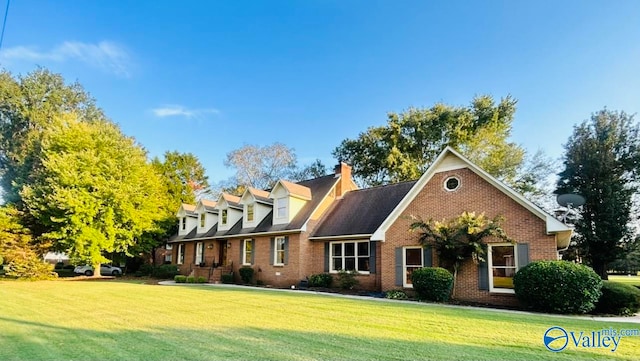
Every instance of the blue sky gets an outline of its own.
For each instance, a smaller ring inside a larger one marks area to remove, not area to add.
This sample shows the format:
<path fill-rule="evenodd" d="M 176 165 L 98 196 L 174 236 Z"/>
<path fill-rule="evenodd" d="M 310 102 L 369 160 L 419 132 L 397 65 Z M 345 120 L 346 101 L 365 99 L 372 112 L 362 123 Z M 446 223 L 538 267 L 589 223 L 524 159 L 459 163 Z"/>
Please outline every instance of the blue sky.
<path fill-rule="evenodd" d="M 386 123 L 386 112 L 441 103 L 466 106 L 476 94 L 489 94 L 499 98 L 510 94 L 519 101 L 513 128 L 513 139 L 532 153 L 541 148 L 553 157 L 559 157 L 574 125 L 604 107 L 633 113 L 640 111 L 640 1 L 438 1 L 51 1 L 11 0 L 0 58 L 0 65 L 16 74 L 27 73 L 40 65 L 62 74 L 69 81 L 78 80 L 97 100 L 108 116 L 146 147 L 152 156 L 171 150 L 194 153 L 201 159 L 213 183 L 232 175 L 222 164 L 226 153 L 245 144 L 268 145 L 278 141 L 294 148 L 301 164 L 319 158 L 330 167 L 335 163 L 330 153 L 344 138 L 353 138 L 368 127 Z M 0 0 L 0 14 L 4 15 L 5 0 Z"/>

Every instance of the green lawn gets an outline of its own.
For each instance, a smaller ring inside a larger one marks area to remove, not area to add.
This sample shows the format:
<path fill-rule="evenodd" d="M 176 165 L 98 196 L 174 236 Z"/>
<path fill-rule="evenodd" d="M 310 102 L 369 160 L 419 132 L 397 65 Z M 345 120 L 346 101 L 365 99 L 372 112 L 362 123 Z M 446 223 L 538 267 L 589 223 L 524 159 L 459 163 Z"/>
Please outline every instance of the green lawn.
<path fill-rule="evenodd" d="M 571 360 L 604 359 L 638 359 L 640 355 L 640 337 L 623 337 L 616 352 L 603 349 L 568 348 L 556 355 L 545 349 L 542 342 L 544 331 L 555 324 L 569 330 L 592 332 L 611 327 L 615 328 L 638 329 L 640 324 L 589 321 L 563 317 L 521 314 L 410 303 L 357 300 L 299 293 L 200 286 L 159 286 L 110 281 L 83 282 L 79 281 L 21 282 L 2 281 L 0 287 L 0 360 L 266 360 L 378 360 L 441 359 L 445 360 L 560 359 Z"/>
<path fill-rule="evenodd" d="M 611 275 L 608 277 L 610 281 L 618 282 L 636 286 L 640 286 L 640 276 L 636 276 L 616 275 Z"/>

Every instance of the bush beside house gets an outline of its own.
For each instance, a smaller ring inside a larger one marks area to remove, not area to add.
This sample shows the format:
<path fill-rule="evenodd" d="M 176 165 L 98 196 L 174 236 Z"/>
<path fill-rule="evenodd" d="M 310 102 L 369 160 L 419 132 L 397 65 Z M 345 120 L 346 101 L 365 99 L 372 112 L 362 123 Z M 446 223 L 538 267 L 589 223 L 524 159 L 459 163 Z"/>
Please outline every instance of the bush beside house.
<path fill-rule="evenodd" d="M 446 269 L 438 267 L 425 267 L 414 271 L 411 276 L 413 287 L 419 299 L 438 302 L 446 302 L 449 298 L 452 290 L 454 279 L 453 275 Z"/>
<path fill-rule="evenodd" d="M 632 315 L 640 310 L 640 289 L 633 286 L 609 281 L 603 281 L 602 294 L 596 305 L 593 313 L 628 316 Z"/>

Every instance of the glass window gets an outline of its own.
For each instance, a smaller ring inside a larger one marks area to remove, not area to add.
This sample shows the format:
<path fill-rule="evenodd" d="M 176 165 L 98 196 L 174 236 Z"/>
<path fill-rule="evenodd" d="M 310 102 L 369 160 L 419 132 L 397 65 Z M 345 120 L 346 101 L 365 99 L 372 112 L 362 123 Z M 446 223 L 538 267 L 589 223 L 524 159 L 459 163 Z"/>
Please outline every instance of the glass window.
<path fill-rule="evenodd" d="M 252 221 L 254 220 L 254 206 L 253 204 L 249 204 L 248 206 L 247 204 L 247 221 L 251 222 Z"/>
<path fill-rule="evenodd" d="M 332 242 L 330 247 L 331 271 L 336 272 L 342 270 L 364 272 L 370 272 L 369 255 L 369 241 L 359 242 L 352 242 Z"/>
<path fill-rule="evenodd" d="M 277 198 L 277 218 L 283 218 L 287 217 L 287 197 Z"/>
<path fill-rule="evenodd" d="M 275 252 L 274 257 L 275 257 L 274 261 L 274 265 L 284 265 L 285 257 L 285 237 L 276 237 L 274 241 L 275 243 L 274 248 Z"/>
<path fill-rule="evenodd" d="M 177 264 L 183 264 L 184 262 L 184 246 L 182 243 L 178 245 Z"/>
<path fill-rule="evenodd" d="M 173 245 L 171 244 L 166 244 L 165 249 L 167 250 L 171 250 L 173 249 Z"/>
<path fill-rule="evenodd" d="M 223 209 L 221 215 L 221 221 L 222 225 L 226 225 L 227 224 L 228 216 L 228 211 L 227 209 Z"/>
<path fill-rule="evenodd" d="M 412 287 L 412 283 L 411 276 L 414 271 L 423 267 L 423 247 L 407 247 L 403 249 L 404 253 L 404 278 L 403 282 L 405 287 Z"/>
<path fill-rule="evenodd" d="M 182 217 L 182 230 L 185 230 L 186 228 L 186 217 Z"/>
<path fill-rule="evenodd" d="M 245 239 L 244 241 L 243 254 L 243 264 L 246 265 L 251 265 L 252 263 L 253 244 L 253 240 L 249 239 Z"/>
<path fill-rule="evenodd" d="M 459 188 L 460 184 L 460 180 L 456 177 L 450 177 L 445 180 L 445 189 L 448 191 L 454 191 Z"/>
<path fill-rule="evenodd" d="M 196 245 L 196 255 L 195 262 L 196 264 L 200 264 L 204 262 L 204 243 L 202 242 L 198 242 Z"/>
<path fill-rule="evenodd" d="M 204 213 L 200 215 L 200 227 L 205 227 L 205 215 Z"/>
<path fill-rule="evenodd" d="M 517 270 L 516 263 L 515 245 L 511 244 L 501 244 L 497 245 L 488 245 L 488 254 L 490 287 L 491 291 L 504 292 L 512 292 L 514 287 L 513 284 L 513 278 Z"/>
<path fill-rule="evenodd" d="M 165 256 L 165 263 L 171 263 L 172 261 L 172 254 L 170 253 L 166 253 Z"/>

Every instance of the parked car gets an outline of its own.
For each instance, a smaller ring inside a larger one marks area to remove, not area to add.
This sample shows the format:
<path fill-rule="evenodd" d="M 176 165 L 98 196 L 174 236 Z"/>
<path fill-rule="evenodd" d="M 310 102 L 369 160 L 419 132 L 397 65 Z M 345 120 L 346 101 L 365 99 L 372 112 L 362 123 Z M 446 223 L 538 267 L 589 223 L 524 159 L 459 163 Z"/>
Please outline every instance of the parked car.
<path fill-rule="evenodd" d="M 122 274 L 121 268 L 109 265 L 101 264 L 100 271 L 101 275 L 108 275 L 117 276 Z M 74 268 L 74 273 L 79 274 L 83 274 L 87 276 L 92 276 L 94 273 L 93 267 L 89 265 L 85 265 L 83 266 L 78 266 Z"/>

